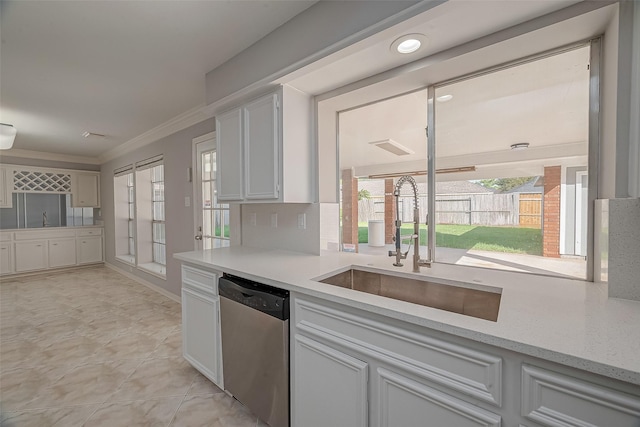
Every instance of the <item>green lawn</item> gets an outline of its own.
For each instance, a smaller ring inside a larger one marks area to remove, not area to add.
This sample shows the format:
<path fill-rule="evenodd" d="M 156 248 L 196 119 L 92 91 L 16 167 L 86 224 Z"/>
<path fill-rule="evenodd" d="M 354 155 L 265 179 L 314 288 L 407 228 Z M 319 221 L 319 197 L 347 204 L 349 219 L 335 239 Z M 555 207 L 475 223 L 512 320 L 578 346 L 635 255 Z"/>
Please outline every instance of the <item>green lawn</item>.
<path fill-rule="evenodd" d="M 499 227 L 464 225 L 443 225 L 436 226 L 436 244 L 440 247 L 467 249 L 512 253 L 524 253 L 534 255 L 542 255 L 542 235 L 540 229 L 513 227 Z M 368 229 L 366 224 L 360 223 L 358 231 L 359 243 L 368 243 Z M 426 225 L 420 225 L 420 241 L 422 245 L 426 245 L 427 239 L 427 229 Z M 403 224 L 401 229 L 402 235 L 411 234 L 413 228 L 413 224 Z M 403 244 L 409 244 L 408 239 L 403 239 Z"/>

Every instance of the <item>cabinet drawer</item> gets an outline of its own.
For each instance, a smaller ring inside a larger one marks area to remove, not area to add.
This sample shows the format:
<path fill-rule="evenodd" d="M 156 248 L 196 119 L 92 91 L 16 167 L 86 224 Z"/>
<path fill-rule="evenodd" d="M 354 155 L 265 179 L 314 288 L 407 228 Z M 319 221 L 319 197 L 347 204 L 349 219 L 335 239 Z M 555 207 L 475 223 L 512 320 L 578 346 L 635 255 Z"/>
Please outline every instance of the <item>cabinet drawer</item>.
<path fill-rule="evenodd" d="M 502 406 L 502 359 L 497 356 L 410 331 L 373 316 L 370 318 L 356 315 L 336 307 L 330 307 L 302 299 L 296 298 L 293 306 L 297 331 L 302 331 L 307 335 L 323 339 L 369 355 L 382 360 L 398 369 L 411 372 L 424 380 L 433 382 L 455 391 L 481 400 L 496 406 Z"/>
<path fill-rule="evenodd" d="M 637 427 L 640 419 L 640 397 L 626 394 L 595 384 L 565 375 L 528 365 L 522 365 L 522 416 L 545 426 L 593 426 L 606 427 L 610 426 L 623 427 Z"/>
<path fill-rule="evenodd" d="M 0 242 L 7 242 L 11 241 L 13 237 L 13 233 L 0 233 Z"/>
<path fill-rule="evenodd" d="M 87 228 L 85 229 L 77 229 L 75 234 L 79 237 L 86 236 L 101 236 L 102 234 L 102 228 Z"/>
<path fill-rule="evenodd" d="M 60 229 L 46 229 L 34 231 L 19 231 L 15 232 L 15 240 L 29 240 L 52 239 L 68 237 L 75 237 L 75 231 L 72 229 L 68 229 L 62 228 Z"/>
<path fill-rule="evenodd" d="M 183 285 L 188 285 L 205 292 L 211 293 L 214 295 L 218 295 L 218 290 L 217 281 L 219 276 L 216 272 L 195 268 L 190 266 L 182 265 L 182 279 Z"/>

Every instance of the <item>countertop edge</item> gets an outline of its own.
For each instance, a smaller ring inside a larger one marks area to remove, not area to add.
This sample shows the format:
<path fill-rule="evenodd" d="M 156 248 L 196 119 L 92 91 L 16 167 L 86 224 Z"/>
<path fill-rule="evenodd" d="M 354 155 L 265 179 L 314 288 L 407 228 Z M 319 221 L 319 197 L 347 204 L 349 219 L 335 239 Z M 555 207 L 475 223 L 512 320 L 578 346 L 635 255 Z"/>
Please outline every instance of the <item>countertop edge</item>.
<path fill-rule="evenodd" d="M 441 321 L 396 310 L 366 301 L 359 300 L 356 294 L 351 298 L 333 294 L 320 288 L 314 289 L 245 271 L 240 271 L 222 264 L 198 258 L 196 254 L 201 252 L 174 253 L 174 258 L 188 264 L 229 273 L 298 293 L 326 300 L 397 320 L 489 345 L 589 372 L 625 382 L 640 385 L 640 372 L 613 365 L 607 364 L 584 357 L 567 353 L 549 348 L 545 348 L 503 337 L 486 332 L 449 324 Z M 401 304 L 413 304 L 397 301 Z"/>

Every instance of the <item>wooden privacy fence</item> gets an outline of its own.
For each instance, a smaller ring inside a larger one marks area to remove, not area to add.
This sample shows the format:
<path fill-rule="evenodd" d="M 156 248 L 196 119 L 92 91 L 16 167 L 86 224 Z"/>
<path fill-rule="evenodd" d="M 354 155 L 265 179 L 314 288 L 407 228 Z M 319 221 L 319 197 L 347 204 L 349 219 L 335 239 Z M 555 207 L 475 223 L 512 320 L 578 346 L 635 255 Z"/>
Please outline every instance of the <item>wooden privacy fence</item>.
<path fill-rule="evenodd" d="M 456 224 L 498 226 L 518 226 L 540 228 L 542 207 L 542 195 L 535 193 L 509 193 L 505 194 L 451 194 L 445 195 L 439 194 L 436 199 L 436 224 Z M 384 197 L 373 196 L 369 199 L 359 200 L 358 222 L 384 219 Z M 411 222 L 413 217 L 413 198 L 402 196 L 400 202 L 401 216 L 402 222 Z M 425 222 L 427 209 L 426 197 L 419 197 L 420 223 Z"/>
<path fill-rule="evenodd" d="M 519 225 L 523 227 L 541 228 L 542 218 L 542 194 L 538 193 L 519 193 Z"/>

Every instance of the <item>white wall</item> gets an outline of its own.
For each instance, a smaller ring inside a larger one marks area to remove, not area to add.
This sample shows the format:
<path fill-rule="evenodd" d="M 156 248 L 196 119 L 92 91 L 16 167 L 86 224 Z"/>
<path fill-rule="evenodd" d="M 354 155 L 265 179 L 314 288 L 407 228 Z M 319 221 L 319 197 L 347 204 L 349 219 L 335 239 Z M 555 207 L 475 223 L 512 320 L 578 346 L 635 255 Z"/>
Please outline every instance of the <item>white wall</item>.
<path fill-rule="evenodd" d="M 181 285 L 180 263 L 172 258 L 174 253 L 194 250 L 194 237 L 195 233 L 193 207 L 185 207 L 184 202 L 186 195 L 193 200 L 193 184 L 187 181 L 187 168 L 192 166 L 192 139 L 214 130 L 214 119 L 197 124 L 104 164 L 101 169 L 101 187 L 102 211 L 105 229 L 105 262 L 112 264 L 176 295 L 180 295 Z M 115 259 L 115 228 L 113 171 L 119 168 L 161 154 L 164 158 L 165 186 L 165 216 L 167 260 L 166 280 L 137 269 Z"/>
<path fill-rule="evenodd" d="M 243 246 L 294 251 L 312 254 L 320 254 L 320 204 L 316 203 L 310 204 L 292 204 L 246 204 L 241 207 L 242 236 L 241 238 Z M 298 223 L 299 214 L 305 215 L 306 228 L 299 228 Z M 272 214 L 277 217 L 277 227 L 272 226 Z"/>
<path fill-rule="evenodd" d="M 385 28 L 442 3 L 442 1 L 421 2 L 413 0 L 377 1 L 328 1 L 318 2 L 253 45 L 206 75 L 206 103 L 211 104 L 226 97 L 254 86 L 259 87 L 330 54 Z"/>
<path fill-rule="evenodd" d="M 630 119 L 630 125 L 629 170 L 629 196 L 633 197 L 640 198 L 640 120 L 637 119 L 640 117 L 640 2 L 634 1 L 632 43 L 632 62 L 630 75 L 631 77 Z"/>

